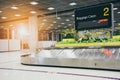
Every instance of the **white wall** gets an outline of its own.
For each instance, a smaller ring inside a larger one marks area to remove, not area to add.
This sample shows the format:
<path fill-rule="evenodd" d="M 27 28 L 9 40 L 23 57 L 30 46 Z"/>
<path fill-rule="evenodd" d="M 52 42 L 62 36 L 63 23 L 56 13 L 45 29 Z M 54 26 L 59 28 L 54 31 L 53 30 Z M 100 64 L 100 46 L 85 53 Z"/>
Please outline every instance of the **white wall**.
<path fill-rule="evenodd" d="M 20 50 L 20 40 L 12 40 L 12 39 L 8 41 L 7 39 L 0 39 L 0 51 L 9 51 Z"/>
<path fill-rule="evenodd" d="M 57 41 L 39 41 L 38 46 L 40 48 L 49 48 L 53 46 L 54 46 Z"/>
<path fill-rule="evenodd" d="M 9 40 L 9 51 L 18 50 L 20 50 L 20 40 Z"/>
<path fill-rule="evenodd" d="M 0 39 L 0 51 L 8 51 L 8 40 L 6 39 Z"/>

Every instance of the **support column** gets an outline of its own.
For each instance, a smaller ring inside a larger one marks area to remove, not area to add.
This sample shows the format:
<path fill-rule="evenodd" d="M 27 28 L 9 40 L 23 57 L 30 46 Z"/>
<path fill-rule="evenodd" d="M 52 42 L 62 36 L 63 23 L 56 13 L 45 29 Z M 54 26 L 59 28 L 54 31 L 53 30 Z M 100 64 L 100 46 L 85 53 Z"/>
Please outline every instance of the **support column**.
<path fill-rule="evenodd" d="M 56 41 L 59 41 L 59 33 L 57 31 L 56 37 Z"/>
<path fill-rule="evenodd" d="M 28 43 L 31 51 L 34 52 L 36 51 L 36 48 L 38 48 L 38 44 L 37 46 L 38 42 L 38 20 L 37 16 L 32 16 L 30 17 L 29 18 L 29 34 L 30 32 Z"/>
<path fill-rule="evenodd" d="M 52 33 L 52 41 L 54 41 L 54 30 Z"/>

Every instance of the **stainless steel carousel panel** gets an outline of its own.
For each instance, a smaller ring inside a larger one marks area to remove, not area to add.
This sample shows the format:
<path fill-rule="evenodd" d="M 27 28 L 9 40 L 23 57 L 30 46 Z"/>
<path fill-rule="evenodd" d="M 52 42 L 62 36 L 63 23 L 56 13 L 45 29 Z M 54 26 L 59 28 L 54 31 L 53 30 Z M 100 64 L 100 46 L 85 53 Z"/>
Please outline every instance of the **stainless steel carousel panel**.
<path fill-rule="evenodd" d="M 74 67 L 85 68 L 107 69 L 120 70 L 120 48 L 107 48 L 91 49 L 79 49 L 75 48 L 73 49 L 43 49 L 38 52 L 39 53 L 31 54 L 26 54 L 21 56 L 21 63 L 23 64 L 32 65 L 36 65 L 53 66 L 70 67 Z"/>

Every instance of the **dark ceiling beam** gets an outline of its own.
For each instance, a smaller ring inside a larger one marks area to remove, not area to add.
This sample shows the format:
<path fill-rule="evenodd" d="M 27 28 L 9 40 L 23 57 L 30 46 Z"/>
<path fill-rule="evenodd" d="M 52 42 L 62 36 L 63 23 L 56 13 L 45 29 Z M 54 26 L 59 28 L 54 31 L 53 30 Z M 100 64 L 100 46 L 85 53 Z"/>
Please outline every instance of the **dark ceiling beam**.
<path fill-rule="evenodd" d="M 61 11 L 49 13 L 45 14 L 41 16 L 42 15 L 38 15 L 38 17 L 41 17 L 54 15 L 58 14 L 59 15 L 65 13 L 73 12 L 75 9 L 76 8 L 72 9 Z"/>

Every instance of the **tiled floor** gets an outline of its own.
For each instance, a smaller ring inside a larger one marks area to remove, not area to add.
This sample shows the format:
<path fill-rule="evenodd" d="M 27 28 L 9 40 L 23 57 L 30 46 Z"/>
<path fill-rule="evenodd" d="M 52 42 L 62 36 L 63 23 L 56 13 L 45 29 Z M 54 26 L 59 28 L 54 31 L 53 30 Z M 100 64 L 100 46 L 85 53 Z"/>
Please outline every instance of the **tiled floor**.
<path fill-rule="evenodd" d="M 94 70 L 81 69 L 67 68 L 49 67 L 33 66 L 29 66 L 21 65 L 20 62 L 20 54 L 21 56 L 20 52 L 6 52 L 4 53 L 0 53 L 0 80 L 120 80 L 120 72 L 106 71 L 98 70 L 100 71 Z"/>

